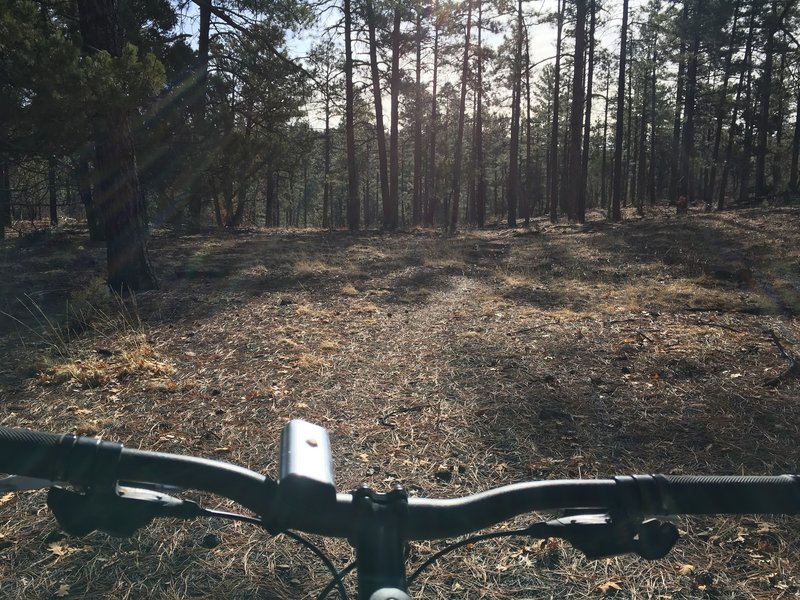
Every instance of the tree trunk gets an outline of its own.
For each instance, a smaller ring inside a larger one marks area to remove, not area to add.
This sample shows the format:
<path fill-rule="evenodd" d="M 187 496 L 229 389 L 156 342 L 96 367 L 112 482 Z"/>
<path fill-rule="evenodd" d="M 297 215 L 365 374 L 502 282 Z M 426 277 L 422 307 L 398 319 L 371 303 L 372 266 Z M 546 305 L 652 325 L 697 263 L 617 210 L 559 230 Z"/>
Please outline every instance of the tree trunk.
<path fill-rule="evenodd" d="M 671 151 L 671 171 L 669 184 L 668 197 L 670 203 L 676 202 L 679 191 L 681 156 L 681 149 L 680 140 L 682 117 L 682 107 L 684 103 L 684 96 L 686 61 L 686 40 L 682 32 L 681 36 L 678 71 L 676 85 L 676 100 Z M 689 4 L 688 0 L 683 5 L 682 16 L 681 18 L 684 32 L 688 21 L 688 8 Z"/>
<path fill-rule="evenodd" d="M 93 120 L 98 180 L 95 196 L 103 217 L 107 247 L 108 284 L 116 291 L 138 291 L 158 287 L 150 264 L 146 246 L 146 229 L 142 212 L 143 205 L 129 120 L 126 110 L 118 106 L 108 105 Z M 85 48 L 90 51 L 106 51 L 113 56 L 121 56 L 122 44 L 117 27 L 115 5 L 112 0 L 78 0 L 80 28 Z"/>
<path fill-rule="evenodd" d="M 49 206 L 49 210 L 50 226 L 57 226 L 58 222 L 57 197 L 56 174 L 56 161 L 55 156 L 51 155 L 48 158 L 48 184 Z"/>
<path fill-rule="evenodd" d="M 9 165 L 8 160 L 4 157 L 0 157 L 0 239 L 5 238 L 5 228 L 11 224 L 11 193 L 10 186 Z"/>
<path fill-rule="evenodd" d="M 695 0 L 694 13 L 691 18 L 692 36 L 692 44 L 687 64 L 686 85 L 686 94 L 684 106 L 684 117 L 682 137 L 681 174 L 679 189 L 679 195 L 685 197 L 688 203 L 694 202 L 695 198 L 694 181 L 694 154 L 695 150 L 694 137 L 694 119 L 697 88 L 697 80 L 698 60 L 700 44 L 700 18 L 703 8 L 703 0 Z"/>
<path fill-rule="evenodd" d="M 91 181 L 91 174 L 89 158 L 85 150 L 79 158 L 75 176 L 79 194 L 85 210 L 90 241 L 105 241 L 104 228 L 102 221 L 102 216 L 95 203 L 93 196 Z"/>
<path fill-rule="evenodd" d="M 653 55 L 653 61 L 651 75 L 651 88 L 650 92 L 651 106 L 651 127 L 650 150 L 650 164 L 648 180 L 648 184 L 649 202 L 651 206 L 656 204 L 656 179 L 655 175 L 656 169 L 656 143 L 657 129 L 656 108 L 657 56 L 657 36 L 654 40 Z"/>
<path fill-rule="evenodd" d="M 192 97 L 192 107 L 195 124 L 193 133 L 195 152 L 202 146 L 202 142 L 198 139 L 198 135 L 205 136 L 206 98 L 208 75 L 210 31 L 211 12 L 213 0 L 207 0 L 199 3 L 199 31 L 197 60 L 195 68 L 195 86 Z M 191 226 L 196 227 L 200 226 L 203 200 L 205 189 L 202 172 L 194 173 L 189 192 L 189 207 Z M 201 163 L 197 159 L 194 164 Z"/>
<path fill-rule="evenodd" d="M 601 203 L 604 210 L 610 209 L 608 202 L 607 175 L 607 142 L 608 116 L 610 84 L 610 65 L 609 67 L 606 79 L 604 120 L 603 129 L 603 143 L 601 169 Z"/>
<path fill-rule="evenodd" d="M 450 226 L 451 233 L 456 231 L 459 218 L 459 202 L 461 182 L 461 167 L 463 148 L 463 139 L 465 115 L 465 107 L 467 87 L 472 15 L 472 0 L 467 0 L 467 19 L 462 67 L 461 89 L 459 107 L 457 137 L 455 141 L 455 151 L 453 173 L 452 195 L 453 199 Z"/>
<path fill-rule="evenodd" d="M 476 180 L 475 200 L 476 208 L 476 221 L 479 228 L 483 228 L 485 224 L 486 208 L 486 191 L 483 142 L 482 100 L 483 92 L 483 68 L 482 45 L 482 2 L 478 3 L 478 35 L 477 58 L 477 72 L 475 130 L 475 145 L 474 152 L 475 158 Z"/>
<path fill-rule="evenodd" d="M 391 214 L 391 202 L 385 131 L 382 104 L 382 93 L 381 89 L 377 53 L 376 28 L 376 17 L 374 9 L 373 0 L 366 0 L 366 11 L 369 39 L 370 66 L 376 122 L 376 133 L 381 196 L 383 211 L 383 223 L 386 228 Z"/>
<path fill-rule="evenodd" d="M 401 10 L 398 6 L 394 12 L 394 19 L 392 35 L 392 50 L 391 97 L 391 105 L 390 126 L 391 130 L 390 145 L 390 162 L 389 167 L 390 171 L 389 202 L 388 210 L 384 206 L 384 228 L 388 230 L 395 230 L 398 226 L 399 192 L 398 184 L 399 168 L 399 157 L 398 153 L 399 137 L 399 98 L 400 76 L 399 64 L 400 54 L 400 40 Z"/>
<path fill-rule="evenodd" d="M 765 25 L 765 37 L 764 60 L 760 82 L 760 93 L 759 104 L 760 108 L 756 154 L 755 192 L 758 199 L 767 196 L 766 175 L 766 159 L 768 139 L 768 134 L 770 127 L 770 108 L 772 81 L 774 46 L 774 37 L 780 24 L 775 1 L 772 1 L 770 10 L 764 15 Z"/>
<path fill-rule="evenodd" d="M 732 108 L 732 114 L 728 134 L 728 139 L 718 195 L 717 209 L 723 211 L 728 178 L 733 151 L 734 140 L 737 127 L 737 115 L 746 72 L 749 81 L 750 72 L 749 68 L 741 71 L 736 91 L 736 95 Z M 753 33 L 754 33 L 754 17 L 755 11 L 751 11 L 748 28 L 748 33 L 745 50 L 744 64 L 749 65 L 751 60 Z"/>
<path fill-rule="evenodd" d="M 581 165 L 581 177 L 578 190 L 576 213 L 579 222 L 585 222 L 585 217 L 588 174 L 589 153 L 590 143 L 594 64 L 596 13 L 596 0 L 590 0 L 589 8 L 590 12 L 590 18 L 588 40 L 588 66 L 586 100 L 586 109 L 584 127 L 584 135 Z"/>
<path fill-rule="evenodd" d="M 559 171 L 558 148 L 558 130 L 559 112 L 560 78 L 561 45 L 564 15 L 564 0 L 558 0 L 557 7 L 557 27 L 556 58 L 554 74 L 552 122 L 551 130 L 549 170 L 550 174 L 549 181 L 550 191 L 550 221 L 555 224 L 558 219 L 558 175 Z"/>
<path fill-rule="evenodd" d="M 423 34 L 422 27 L 422 11 L 418 8 L 416 23 L 416 69 L 414 115 L 414 170 L 413 193 L 412 222 L 414 226 L 419 226 L 422 221 L 422 165 L 423 161 L 422 154 L 422 110 L 421 87 L 421 47 Z"/>
<path fill-rule="evenodd" d="M 426 189 L 426 205 L 425 218 L 426 226 L 433 227 L 436 210 L 436 149 L 437 117 L 437 83 L 438 61 L 439 24 L 437 20 L 434 26 L 433 71 L 432 84 L 431 116 L 430 123 L 430 157 L 427 174 Z"/>
<path fill-rule="evenodd" d="M 570 116 L 569 162 L 568 175 L 565 181 L 565 197 L 568 217 L 581 223 L 585 222 L 585 207 L 579 210 L 579 205 L 581 194 L 580 190 L 583 180 L 582 166 L 583 162 L 581 142 L 583 131 L 583 114 L 585 98 L 584 79 L 586 12 L 586 0 L 575 0 L 576 13 L 572 95 Z"/>
<path fill-rule="evenodd" d="M 526 121 L 525 119 L 526 131 L 525 186 L 520 199 L 520 206 L 521 216 L 524 220 L 525 226 L 530 225 L 531 207 L 531 202 L 533 186 L 532 139 L 531 128 L 531 98 L 530 75 L 531 68 L 530 59 L 530 48 L 528 30 L 526 26 L 525 31 L 525 78 L 526 100 Z"/>
<path fill-rule="evenodd" d="M 326 81 L 325 108 L 325 121 L 324 144 L 324 184 L 323 195 L 322 218 L 322 227 L 326 229 L 331 225 L 329 216 L 330 206 L 330 193 L 331 185 L 330 180 L 331 148 L 330 119 L 331 110 L 330 109 L 330 91 Z"/>
<path fill-rule="evenodd" d="M 719 101 L 717 106 L 713 150 L 711 166 L 709 177 L 709 193 L 708 202 L 713 197 L 716 184 L 716 173 L 719 160 L 719 156 L 721 144 L 723 123 L 727 101 L 728 85 L 732 67 L 732 60 L 736 45 L 736 34 L 737 32 L 739 3 L 738 0 L 734 6 L 734 14 L 728 52 L 726 53 L 723 74 L 723 78 Z"/>
<path fill-rule="evenodd" d="M 508 226 L 512 228 L 516 226 L 517 211 L 520 188 L 519 163 L 519 144 L 520 130 L 521 96 L 522 40 L 524 24 L 522 9 L 522 0 L 518 0 L 518 5 L 515 58 L 514 59 L 512 77 L 512 103 L 510 141 L 507 200 Z"/>
<path fill-rule="evenodd" d="M 270 227 L 274 226 L 275 202 L 275 178 L 272 165 L 268 164 L 266 171 L 265 207 L 265 226 Z"/>
<path fill-rule="evenodd" d="M 752 103 L 752 93 L 753 89 L 752 74 L 753 69 L 752 50 L 752 42 L 750 48 L 750 53 L 746 52 L 745 58 L 746 72 L 745 97 L 742 116 L 745 122 L 745 128 L 739 170 L 739 202 L 745 202 L 749 199 L 750 185 L 751 160 L 753 141 L 753 125 L 754 119 Z M 753 35 L 753 22 L 751 19 L 751 30 L 748 37 L 750 41 Z"/>
<path fill-rule="evenodd" d="M 789 189 L 793 194 L 797 194 L 798 188 L 798 160 L 800 156 L 800 86 L 798 86 L 794 135 L 792 145 L 791 167 Z"/>
<path fill-rule="evenodd" d="M 343 6 L 345 26 L 345 110 L 346 120 L 345 126 L 346 134 L 346 154 L 348 177 L 347 215 L 348 219 L 348 226 L 351 231 L 359 230 L 360 223 L 360 204 L 355 142 L 353 65 L 352 46 L 352 21 L 351 0 L 344 0 Z"/>
<path fill-rule="evenodd" d="M 623 189 L 622 180 L 622 156 L 624 117 L 625 78 L 628 19 L 628 0 L 623 0 L 623 11 L 620 46 L 619 70 L 615 134 L 615 152 L 613 169 L 611 219 L 616 222 L 621 221 L 622 217 L 620 203 Z"/>
<path fill-rule="evenodd" d="M 628 65 L 627 80 L 627 119 L 624 168 L 623 179 L 622 204 L 623 208 L 627 207 L 629 198 L 631 194 L 631 177 L 630 177 L 632 162 L 635 161 L 634 150 L 632 144 L 632 135 L 635 130 L 633 114 L 633 79 L 632 75 L 635 56 L 635 48 L 634 39 L 629 40 L 627 61 Z"/>

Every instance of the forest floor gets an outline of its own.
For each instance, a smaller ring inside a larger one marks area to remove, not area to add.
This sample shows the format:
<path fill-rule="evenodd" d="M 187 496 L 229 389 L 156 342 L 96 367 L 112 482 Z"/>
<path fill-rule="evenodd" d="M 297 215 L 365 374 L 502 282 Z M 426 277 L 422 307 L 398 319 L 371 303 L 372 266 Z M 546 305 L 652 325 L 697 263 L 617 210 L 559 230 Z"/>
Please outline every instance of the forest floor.
<path fill-rule="evenodd" d="M 498 229 L 449 236 L 422 230 L 396 234 L 249 230 L 195 237 L 155 232 L 150 251 L 163 288 L 122 304 L 110 298 L 102 285 L 105 248 L 85 242 L 85 231 L 66 229 L 0 244 L 0 425 L 98 435 L 136 447 L 224 459 L 276 476 L 280 430 L 290 418 L 305 418 L 330 431 L 338 488 L 345 491 L 365 482 L 382 490 L 399 481 L 417 496 L 453 497 L 513 482 L 544 478 L 599 477 L 636 473 L 780 474 L 800 472 L 800 383 L 789 367 L 800 352 L 800 210 L 784 208 L 680 216 L 663 213 L 614 225 L 596 218 L 584 226 L 535 221 L 530 228 Z M 0 598 L 312 598 L 327 582 L 326 571 L 311 554 L 283 536 L 273 538 L 251 526 L 220 521 L 158 522 L 126 540 L 95 533 L 79 539 L 61 535 L 40 491 L 0 496 Z M 800 520 L 783 517 L 681 519 L 682 538 L 668 558 L 653 563 L 629 556 L 591 562 L 564 543 L 510 539 L 484 542 L 449 555 L 420 578 L 412 593 L 428 598 L 581 598 L 610 594 L 620 598 L 787 598 L 800 596 Z M 343 542 L 319 541 L 344 566 L 353 556 Z M 443 545 L 413 544 L 409 562 L 419 564 Z M 206 497 L 209 507 L 234 508 L 226 502 Z"/>

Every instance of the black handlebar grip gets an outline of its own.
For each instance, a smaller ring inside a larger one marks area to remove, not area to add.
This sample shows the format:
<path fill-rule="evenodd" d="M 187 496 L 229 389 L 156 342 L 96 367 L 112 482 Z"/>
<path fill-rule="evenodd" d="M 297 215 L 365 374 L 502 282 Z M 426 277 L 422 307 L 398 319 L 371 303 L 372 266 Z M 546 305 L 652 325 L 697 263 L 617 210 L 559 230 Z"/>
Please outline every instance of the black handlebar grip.
<path fill-rule="evenodd" d="M 667 513 L 676 514 L 746 514 L 750 513 L 771 514 L 800 514 L 800 477 L 793 475 L 767 476 L 681 476 L 655 475 L 654 477 L 660 490 L 663 507 Z"/>
<path fill-rule="evenodd" d="M 65 436 L 22 429 L 0 427 L 0 473 L 11 474 L 51 480 L 56 478 L 64 449 L 62 445 Z"/>

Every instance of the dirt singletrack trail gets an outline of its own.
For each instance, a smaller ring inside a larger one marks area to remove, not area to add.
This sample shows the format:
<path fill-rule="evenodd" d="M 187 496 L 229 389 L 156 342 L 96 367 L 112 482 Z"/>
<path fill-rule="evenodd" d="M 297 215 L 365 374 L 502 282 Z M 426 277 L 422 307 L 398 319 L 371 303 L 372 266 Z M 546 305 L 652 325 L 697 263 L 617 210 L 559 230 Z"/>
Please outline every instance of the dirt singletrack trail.
<path fill-rule="evenodd" d="M 798 471 L 800 422 L 797 378 L 788 372 L 791 358 L 800 355 L 799 217 L 795 208 L 675 217 L 665 214 L 615 225 L 597 219 L 584 226 L 538 222 L 530 229 L 466 232 L 452 237 L 424 230 L 397 234 L 245 230 L 204 237 L 157 233 L 150 245 L 163 288 L 119 304 L 102 286 L 102 249 L 85 245 L 81 232 L 60 232 L 32 246 L 5 241 L 0 259 L 8 277 L 0 295 L 0 310 L 10 315 L 0 325 L 0 424 L 102 436 L 134 447 L 212 457 L 276 475 L 280 430 L 290 418 L 305 418 L 330 431 L 338 486 L 345 491 L 365 482 L 380 490 L 402 482 L 413 496 L 453 497 L 523 480 L 655 472 L 773 474 Z M 211 521 L 156 523 L 126 541 L 98 535 L 65 539 L 46 510 L 42 493 L 0 498 L 0 598 L 49 598 L 63 585 L 80 598 L 307 598 L 327 584 L 325 570 L 290 542 L 242 525 Z M 491 541 L 448 557 L 419 581 L 426 598 L 588 598 L 609 593 L 621 598 L 770 598 L 800 594 L 798 522 L 788 518 L 720 519 L 682 521 L 683 538 L 668 559 L 649 564 L 631 557 L 589 562 L 566 544 L 523 540 Z M 346 543 L 316 540 L 343 564 L 352 556 Z M 413 544 L 409 562 L 417 565 L 442 545 Z M 204 497 L 209 506 L 236 509 L 229 503 Z"/>

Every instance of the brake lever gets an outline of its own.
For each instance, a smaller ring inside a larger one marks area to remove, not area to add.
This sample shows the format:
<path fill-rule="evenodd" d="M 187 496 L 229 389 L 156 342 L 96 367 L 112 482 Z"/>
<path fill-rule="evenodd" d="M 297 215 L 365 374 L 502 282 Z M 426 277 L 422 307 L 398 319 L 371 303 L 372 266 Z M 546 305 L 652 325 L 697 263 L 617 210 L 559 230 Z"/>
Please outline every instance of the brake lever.
<path fill-rule="evenodd" d="M 202 516 L 203 510 L 197 503 L 146 489 L 121 486 L 109 491 L 88 490 L 84 493 L 70 490 L 57 485 L 50 488 L 47 500 L 48 506 L 53 513 L 61 528 L 70 535 L 83 536 L 97 529 L 115 537 L 128 537 L 158 517 L 171 517 L 189 519 Z"/>
<path fill-rule="evenodd" d="M 642 520 L 622 517 L 615 518 L 607 513 L 586 514 L 566 516 L 546 522 L 546 527 L 552 531 L 552 535 L 569 541 L 571 545 L 585 554 L 587 558 L 594 559 L 624 554 L 636 554 L 643 558 L 650 560 L 660 559 L 667 555 L 679 538 L 678 528 L 672 523 L 656 519 Z"/>

